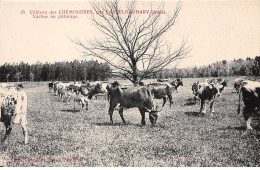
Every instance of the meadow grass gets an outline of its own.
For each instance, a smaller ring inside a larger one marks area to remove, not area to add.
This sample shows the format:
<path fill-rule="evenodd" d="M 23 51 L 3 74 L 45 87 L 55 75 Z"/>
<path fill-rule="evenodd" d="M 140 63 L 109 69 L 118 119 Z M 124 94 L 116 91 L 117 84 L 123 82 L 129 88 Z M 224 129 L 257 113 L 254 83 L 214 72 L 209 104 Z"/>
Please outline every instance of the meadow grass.
<path fill-rule="evenodd" d="M 128 109 L 124 110 L 124 116 L 127 123 L 123 124 L 117 110 L 113 114 L 114 124 L 110 124 L 108 112 L 109 103 L 105 100 L 91 100 L 89 103 L 89 111 L 79 112 L 80 105 L 77 105 L 76 112 L 73 108 L 73 103 L 60 102 L 57 96 L 48 92 L 47 82 L 39 83 L 30 83 L 24 84 L 28 97 L 29 144 L 25 145 L 23 143 L 22 128 L 18 125 L 14 126 L 11 136 L 3 143 L 1 143 L 0 153 L 7 161 L 7 166 L 86 166 L 91 167 L 102 166 L 144 166 L 153 167 L 168 166 L 217 167 L 221 166 L 225 167 L 260 166 L 260 143 L 259 120 L 254 120 L 251 125 L 257 130 L 246 131 L 244 117 L 236 114 L 238 99 L 238 95 L 234 91 L 232 84 L 233 78 L 229 78 L 228 86 L 223 92 L 221 96 L 216 102 L 214 115 L 210 116 L 209 115 L 203 116 L 198 114 L 200 106 L 194 104 L 191 88 L 191 84 L 198 80 L 202 81 L 205 79 L 183 79 L 184 86 L 180 86 L 177 93 L 173 92 L 173 105 L 170 109 L 168 100 L 163 110 L 159 114 L 156 126 L 152 126 L 146 114 L 146 126 L 141 126 L 141 116 L 138 109 Z M 5 130 L 4 126 L 1 122 L 0 127 L 0 136 L 3 137 Z M 154 100 L 156 105 L 162 105 L 162 100 Z M 147 79 L 146 83 L 152 81 Z"/>

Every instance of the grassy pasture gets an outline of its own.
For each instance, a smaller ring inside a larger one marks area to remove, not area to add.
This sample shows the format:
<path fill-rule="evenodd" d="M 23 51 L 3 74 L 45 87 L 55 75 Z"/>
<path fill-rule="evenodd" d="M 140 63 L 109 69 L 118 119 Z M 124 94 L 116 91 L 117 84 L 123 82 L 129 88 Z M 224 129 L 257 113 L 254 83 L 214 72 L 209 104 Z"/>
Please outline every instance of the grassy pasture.
<path fill-rule="evenodd" d="M 168 100 L 162 112 L 160 112 L 157 125 L 152 127 L 146 114 L 146 126 L 141 126 L 141 117 L 138 109 L 132 109 L 124 110 L 124 116 L 127 123 L 123 124 L 117 111 L 114 112 L 114 124 L 109 123 L 108 107 L 109 103 L 104 100 L 93 100 L 89 102 L 89 111 L 81 113 L 77 110 L 73 111 L 73 102 L 67 104 L 59 101 L 57 96 L 48 92 L 47 82 L 37 83 L 25 83 L 25 89 L 28 99 L 29 145 L 23 145 L 22 129 L 19 125 L 15 125 L 11 135 L 5 142 L 0 145 L 0 153 L 7 161 L 7 166 L 119 166 L 211 166 L 226 166 L 230 167 L 245 166 L 260 166 L 260 142 L 259 121 L 255 120 L 251 124 L 256 130 L 245 132 L 245 122 L 241 113 L 239 116 L 236 112 L 238 100 L 238 95 L 234 91 L 232 84 L 233 78 L 229 78 L 229 83 L 227 88 L 223 91 L 222 95 L 215 104 L 215 114 L 212 116 L 204 116 L 198 115 L 200 106 L 193 103 L 193 97 L 191 89 L 191 84 L 196 81 L 205 79 L 183 79 L 184 86 L 179 87 L 178 93 L 173 92 L 173 105 L 170 109 Z M 2 123 L 0 125 L 0 136 L 3 137 L 5 129 Z M 162 105 L 162 100 L 154 100 L 155 104 Z M 77 105 L 78 109 L 81 107 Z"/>

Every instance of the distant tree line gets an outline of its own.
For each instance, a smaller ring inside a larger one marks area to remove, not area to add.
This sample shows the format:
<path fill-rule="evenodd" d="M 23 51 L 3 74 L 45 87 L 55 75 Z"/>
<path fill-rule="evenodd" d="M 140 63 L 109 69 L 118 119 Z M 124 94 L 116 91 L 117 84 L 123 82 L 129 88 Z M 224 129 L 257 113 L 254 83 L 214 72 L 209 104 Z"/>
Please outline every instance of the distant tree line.
<path fill-rule="evenodd" d="M 52 64 L 47 62 L 43 64 L 44 63 L 38 62 L 32 65 L 23 62 L 10 64 L 6 63 L 0 67 L 0 82 L 21 81 L 49 81 L 53 80 L 64 81 L 75 81 L 88 80 L 93 81 L 108 80 L 111 74 L 111 70 L 108 64 L 104 63 L 100 63 L 97 61 L 92 60 L 88 61 L 84 60 L 84 61 L 75 60 L 70 62 L 56 62 Z"/>
<path fill-rule="evenodd" d="M 240 59 L 234 59 L 233 61 L 229 61 L 229 62 L 225 60 L 218 62 L 213 63 L 206 66 L 196 67 L 180 68 L 166 69 L 156 75 L 157 78 L 174 78 L 181 77 L 185 78 L 206 77 L 217 77 L 238 76 L 260 76 L 260 56 L 256 56 L 255 59 L 248 57 L 247 56 L 246 60 Z"/>

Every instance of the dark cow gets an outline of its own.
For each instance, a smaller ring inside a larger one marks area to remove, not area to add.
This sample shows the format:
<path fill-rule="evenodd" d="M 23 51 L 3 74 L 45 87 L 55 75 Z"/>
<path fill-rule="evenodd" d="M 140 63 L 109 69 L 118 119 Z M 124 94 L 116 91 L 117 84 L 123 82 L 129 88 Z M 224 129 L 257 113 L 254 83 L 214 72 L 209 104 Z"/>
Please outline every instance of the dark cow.
<path fill-rule="evenodd" d="M 0 108 L 1 110 L 0 115 L 0 120 L 4 123 L 6 130 L 5 136 L 1 139 L 3 143 L 10 134 L 11 133 L 13 124 L 19 124 L 22 126 L 24 137 L 24 143 L 27 144 L 28 142 L 28 134 L 27 113 L 27 96 L 24 90 L 22 89 L 23 87 L 22 85 L 18 85 L 18 87 L 11 87 L 11 86 L 4 88 L 0 87 Z"/>
<path fill-rule="evenodd" d="M 147 85 L 155 99 L 163 99 L 163 104 L 162 106 L 163 108 L 166 102 L 167 98 L 168 97 L 170 104 L 170 108 L 173 103 L 172 98 L 173 89 L 171 84 L 169 83 L 160 84 L 156 83 L 151 83 Z"/>
<path fill-rule="evenodd" d="M 244 80 L 241 85 L 240 89 L 239 90 L 239 99 L 238 110 L 238 114 L 240 113 L 241 103 L 241 99 L 242 97 L 244 104 L 243 113 L 244 119 L 245 117 L 246 125 L 247 129 L 252 129 L 251 125 L 250 124 L 251 121 L 250 118 L 251 117 L 258 114 L 257 113 L 260 111 L 260 82 L 251 81 L 247 80 Z"/>
<path fill-rule="evenodd" d="M 178 94 L 178 90 L 177 90 L 179 86 L 183 86 L 183 83 L 181 78 L 179 78 L 177 79 L 172 82 L 171 83 L 172 87 L 173 85 L 173 90 L 177 92 Z"/>
<path fill-rule="evenodd" d="M 153 109 L 153 101 L 151 93 L 147 88 L 143 86 L 133 87 L 129 87 L 123 90 L 120 86 L 116 86 L 115 83 L 113 84 L 109 84 L 107 85 L 107 89 L 109 94 L 109 98 L 110 104 L 109 108 L 110 122 L 113 123 L 113 118 L 112 118 L 115 107 L 119 104 L 120 104 L 119 109 L 119 113 L 122 120 L 125 124 L 125 120 L 123 116 L 123 109 L 126 108 L 133 108 L 137 107 L 138 108 L 140 112 L 142 117 L 141 124 L 144 125 L 146 124 L 145 119 L 145 112 L 149 112 L 149 118 L 152 125 L 156 124 L 157 119 L 158 117 L 157 112 L 158 114 L 158 107 L 156 107 L 157 111 Z"/>
<path fill-rule="evenodd" d="M 51 90 L 54 89 L 54 83 L 52 81 L 48 83 L 49 91 L 49 92 L 53 91 Z"/>
<path fill-rule="evenodd" d="M 54 82 L 53 85 L 53 89 L 55 94 L 58 95 L 58 90 L 57 85 L 60 83 L 58 82 Z"/>
<path fill-rule="evenodd" d="M 223 85 L 220 84 L 216 82 L 217 83 L 205 84 L 201 86 L 200 84 L 198 91 L 198 97 L 200 98 L 201 102 L 200 115 L 201 113 L 206 114 L 206 100 L 208 100 L 210 105 L 210 116 L 213 112 L 214 114 L 214 102 L 216 98 L 216 97 L 220 97 L 220 89 L 223 88 Z"/>
<path fill-rule="evenodd" d="M 192 90 L 194 97 L 195 105 L 198 97 L 198 96 L 199 82 L 195 82 L 197 83 L 193 83 L 192 86 Z"/>

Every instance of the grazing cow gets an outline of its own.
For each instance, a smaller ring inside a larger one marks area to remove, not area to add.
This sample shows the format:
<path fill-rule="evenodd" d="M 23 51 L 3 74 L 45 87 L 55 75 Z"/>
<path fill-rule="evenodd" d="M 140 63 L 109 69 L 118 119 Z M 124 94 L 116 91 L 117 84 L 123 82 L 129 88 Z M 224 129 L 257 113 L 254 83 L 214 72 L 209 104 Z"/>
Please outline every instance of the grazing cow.
<path fill-rule="evenodd" d="M 49 91 L 49 92 L 53 91 L 51 90 L 54 89 L 54 83 L 52 81 L 48 83 Z"/>
<path fill-rule="evenodd" d="M 245 79 L 239 78 L 238 78 L 234 80 L 233 83 L 235 89 L 237 93 L 239 93 L 239 89 L 241 85 L 244 80 Z"/>
<path fill-rule="evenodd" d="M 155 99 L 163 99 L 163 104 L 162 106 L 163 108 L 166 102 L 167 98 L 168 97 L 170 104 L 170 108 L 173 103 L 172 98 L 173 89 L 171 84 L 169 83 L 160 84 L 156 83 L 151 83 L 147 85 Z"/>
<path fill-rule="evenodd" d="M 198 86 L 199 82 L 195 82 L 197 83 L 193 83 L 192 86 L 192 91 L 194 95 L 194 99 L 195 103 L 195 105 L 198 97 L 198 88 L 199 90 Z"/>
<path fill-rule="evenodd" d="M 157 112 L 158 114 L 158 107 L 156 107 L 156 110 L 154 109 L 152 96 L 150 90 L 143 86 L 133 87 L 129 87 L 123 90 L 121 87 L 116 85 L 116 83 L 112 83 L 114 84 L 109 84 L 107 85 L 107 89 L 109 94 L 109 98 L 110 104 L 109 108 L 110 122 L 113 123 L 113 118 L 112 118 L 115 107 L 119 104 L 120 104 L 119 109 L 119 113 L 121 118 L 124 123 L 126 123 L 124 118 L 123 115 L 123 109 L 126 108 L 133 108 L 137 107 L 139 110 L 141 114 L 142 119 L 140 124 L 144 125 L 146 124 L 145 119 L 145 112 L 149 112 L 149 118 L 152 125 L 156 124 L 157 119 L 158 117 Z"/>
<path fill-rule="evenodd" d="M 244 103 L 243 114 L 246 124 L 247 129 L 252 129 L 251 125 L 250 124 L 251 121 L 250 118 L 251 117 L 258 114 L 257 113 L 260 111 L 260 82 L 258 82 L 246 80 L 247 81 L 243 81 L 239 90 L 239 98 L 238 111 L 238 115 L 240 112 L 241 102 L 241 98 L 242 98 Z"/>
<path fill-rule="evenodd" d="M 179 86 L 183 86 L 183 83 L 181 78 L 179 78 L 177 79 L 172 82 L 171 83 L 172 86 L 174 91 L 176 91 L 178 93 L 177 89 L 178 89 Z"/>
<path fill-rule="evenodd" d="M 17 124 L 20 123 L 22 127 L 24 136 L 24 143 L 27 144 L 28 142 L 28 134 L 27 113 L 27 96 L 24 90 L 22 89 L 23 87 L 22 85 L 18 85 L 18 87 L 11 87 L 11 86 L 4 88 L 0 87 L 0 99 L 1 113 L 0 120 L 4 123 L 6 130 L 5 136 L 2 138 L 2 142 L 4 142 L 11 132 L 13 124 Z"/>
<path fill-rule="evenodd" d="M 216 98 L 216 97 L 220 97 L 220 88 L 223 88 L 223 85 L 218 84 L 220 83 L 216 83 L 206 84 L 202 85 L 199 83 L 198 95 L 201 101 L 200 115 L 202 111 L 203 114 L 206 114 L 206 100 L 208 100 L 210 105 L 210 116 L 213 112 L 214 114 L 214 102 Z"/>

